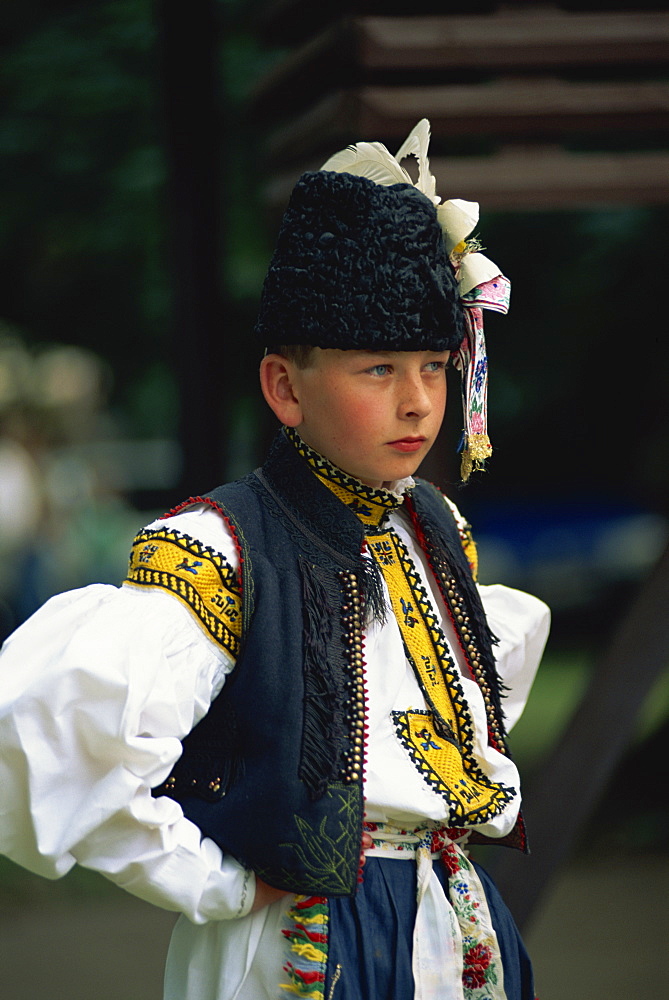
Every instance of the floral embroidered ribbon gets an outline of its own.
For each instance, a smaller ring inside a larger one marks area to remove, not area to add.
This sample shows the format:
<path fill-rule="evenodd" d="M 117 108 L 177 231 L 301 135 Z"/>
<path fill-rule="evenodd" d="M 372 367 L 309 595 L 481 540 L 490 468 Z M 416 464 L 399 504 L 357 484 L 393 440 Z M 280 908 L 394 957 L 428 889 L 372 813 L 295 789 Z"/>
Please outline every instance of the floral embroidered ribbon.
<path fill-rule="evenodd" d="M 483 887 L 473 866 L 460 846 L 452 841 L 444 830 L 399 831 L 384 825 L 374 825 L 370 831 L 376 846 L 367 854 L 388 853 L 388 847 L 402 852 L 400 857 L 415 857 L 417 862 L 417 911 L 413 942 L 414 1000 L 505 1000 L 501 955 Z M 442 858 L 448 872 L 448 896 L 444 892 L 434 870 L 433 858 Z"/>
<path fill-rule="evenodd" d="M 403 830 L 382 824 L 367 824 L 366 828 L 373 838 L 374 846 L 365 853 L 369 856 L 417 859 L 417 915 L 414 927 L 412 969 L 415 987 L 414 1000 L 506 1000 L 500 951 L 483 887 L 473 866 L 460 846 L 447 835 L 461 832 L 423 829 Z M 324 897 L 296 896 L 292 906 L 287 910 L 282 931 L 288 952 L 284 969 L 287 981 L 279 986 L 283 994 L 308 1000 L 324 1000 L 328 951 L 328 900 Z M 433 859 L 442 859 L 448 873 L 447 895 L 434 871 Z"/>
<path fill-rule="evenodd" d="M 461 386 L 464 423 L 461 471 L 462 481 L 467 481 L 472 470 L 482 471 L 485 460 L 493 453 L 487 431 L 487 407 L 488 365 L 484 333 L 482 309 L 486 308 L 503 313 L 508 311 L 510 283 L 503 275 L 499 274 L 491 280 L 472 289 L 462 297 L 468 334 L 454 355 L 454 365 L 460 372 L 462 379 Z"/>

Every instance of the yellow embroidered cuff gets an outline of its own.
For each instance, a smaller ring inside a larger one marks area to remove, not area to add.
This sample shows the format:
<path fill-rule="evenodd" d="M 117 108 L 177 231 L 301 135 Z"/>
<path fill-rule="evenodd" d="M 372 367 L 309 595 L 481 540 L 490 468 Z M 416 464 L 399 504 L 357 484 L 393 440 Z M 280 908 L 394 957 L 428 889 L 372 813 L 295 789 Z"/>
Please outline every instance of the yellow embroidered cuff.
<path fill-rule="evenodd" d="M 241 596 L 234 570 L 221 554 L 186 535 L 167 529 L 147 529 L 138 534 L 133 544 L 126 583 L 139 588 L 156 588 L 167 591 L 181 601 L 188 608 L 205 631 L 235 659 L 239 653 L 242 631 Z"/>

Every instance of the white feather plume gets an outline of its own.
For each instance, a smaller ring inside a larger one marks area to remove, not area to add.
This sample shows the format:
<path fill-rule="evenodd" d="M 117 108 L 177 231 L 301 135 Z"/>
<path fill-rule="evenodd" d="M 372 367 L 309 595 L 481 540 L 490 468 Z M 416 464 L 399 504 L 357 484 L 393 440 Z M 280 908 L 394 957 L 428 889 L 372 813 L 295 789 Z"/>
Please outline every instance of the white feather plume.
<path fill-rule="evenodd" d="M 394 157 L 381 142 L 358 142 L 331 156 L 320 169 L 362 176 L 380 185 L 407 183 L 414 186 L 430 199 L 437 208 L 437 214 L 444 236 L 446 249 L 449 254 L 462 243 L 462 253 L 457 263 L 461 296 L 474 288 L 500 274 L 496 265 L 481 253 L 468 251 L 464 243 L 477 224 L 479 213 L 478 203 L 460 199 L 451 199 L 441 203 L 441 198 L 436 193 L 436 180 L 429 168 L 428 152 L 431 132 L 429 119 L 424 118 L 417 123 Z M 417 160 L 419 175 L 415 185 L 409 173 L 401 166 L 401 160 L 413 155 Z"/>
<path fill-rule="evenodd" d="M 381 142 L 359 142 L 346 148 L 328 159 L 320 170 L 343 172 L 365 177 L 381 185 L 389 185 L 397 183 L 413 183 L 410 176 Z"/>
<path fill-rule="evenodd" d="M 425 118 L 418 122 L 396 154 L 396 159 L 398 163 L 408 156 L 415 156 L 418 163 L 419 175 L 415 187 L 428 197 L 436 205 L 442 200 L 436 194 L 436 181 L 429 168 L 428 152 L 430 140 L 430 121 Z"/>

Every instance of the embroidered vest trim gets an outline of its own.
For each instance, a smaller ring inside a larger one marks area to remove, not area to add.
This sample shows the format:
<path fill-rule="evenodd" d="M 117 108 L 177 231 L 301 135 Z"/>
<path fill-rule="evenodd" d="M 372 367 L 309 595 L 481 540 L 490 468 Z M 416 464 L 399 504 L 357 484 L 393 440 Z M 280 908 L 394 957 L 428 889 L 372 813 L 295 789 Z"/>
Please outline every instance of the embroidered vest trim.
<path fill-rule="evenodd" d="M 236 659 L 240 650 L 242 629 L 241 600 L 240 589 L 233 568 L 219 553 L 186 535 L 167 529 L 145 529 L 136 536 L 132 547 L 128 573 L 125 583 L 137 588 L 163 589 L 175 596 L 187 607 L 207 633 Z"/>

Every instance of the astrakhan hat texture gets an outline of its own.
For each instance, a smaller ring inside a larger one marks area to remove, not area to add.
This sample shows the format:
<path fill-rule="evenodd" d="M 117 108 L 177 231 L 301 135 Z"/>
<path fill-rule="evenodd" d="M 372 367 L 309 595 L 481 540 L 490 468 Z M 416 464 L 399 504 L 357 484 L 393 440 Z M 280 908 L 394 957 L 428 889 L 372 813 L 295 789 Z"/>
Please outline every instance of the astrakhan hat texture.
<path fill-rule="evenodd" d="M 464 337 L 465 325 L 455 275 L 447 255 L 436 211 L 430 199 L 410 184 L 379 185 L 367 178 L 339 172 L 305 172 L 296 184 L 281 224 L 276 247 L 263 287 L 256 333 L 264 345 L 301 344 L 324 348 L 407 351 L 456 349 Z"/>

